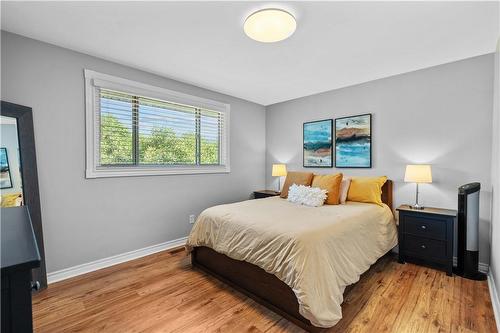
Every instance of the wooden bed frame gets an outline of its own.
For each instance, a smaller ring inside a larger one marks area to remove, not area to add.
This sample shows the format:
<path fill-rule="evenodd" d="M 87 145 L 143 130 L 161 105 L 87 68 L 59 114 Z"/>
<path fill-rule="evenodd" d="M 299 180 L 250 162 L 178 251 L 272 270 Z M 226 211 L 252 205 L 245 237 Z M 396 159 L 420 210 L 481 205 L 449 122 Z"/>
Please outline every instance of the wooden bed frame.
<path fill-rule="evenodd" d="M 235 260 L 217 252 L 207 247 L 194 247 L 191 256 L 192 266 L 201 270 L 215 277 L 287 319 L 309 332 L 321 332 L 327 329 L 316 327 L 299 313 L 299 305 L 293 290 L 286 284 L 277 278 L 275 275 L 268 273 L 259 267 L 244 261 Z M 392 201 L 393 185 L 391 180 L 387 180 L 382 189 L 382 201 L 388 205 L 392 211 Z"/>

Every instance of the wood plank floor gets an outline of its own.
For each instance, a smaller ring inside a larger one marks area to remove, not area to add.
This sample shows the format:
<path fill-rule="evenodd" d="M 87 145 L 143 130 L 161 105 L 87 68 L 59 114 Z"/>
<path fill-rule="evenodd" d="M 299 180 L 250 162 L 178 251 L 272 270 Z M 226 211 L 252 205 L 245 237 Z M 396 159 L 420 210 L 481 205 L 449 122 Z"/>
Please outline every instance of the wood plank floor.
<path fill-rule="evenodd" d="M 35 333 L 82 332 L 254 332 L 304 332 L 298 327 L 213 278 L 191 268 L 189 258 L 182 249 L 163 252 L 67 280 L 53 284 L 33 298 Z M 330 332 L 497 332 L 487 284 L 455 277 L 448 277 L 442 272 L 410 264 L 402 265 L 397 263 L 394 257 L 386 256 L 377 262 L 345 296 L 343 307 L 343 318 Z"/>

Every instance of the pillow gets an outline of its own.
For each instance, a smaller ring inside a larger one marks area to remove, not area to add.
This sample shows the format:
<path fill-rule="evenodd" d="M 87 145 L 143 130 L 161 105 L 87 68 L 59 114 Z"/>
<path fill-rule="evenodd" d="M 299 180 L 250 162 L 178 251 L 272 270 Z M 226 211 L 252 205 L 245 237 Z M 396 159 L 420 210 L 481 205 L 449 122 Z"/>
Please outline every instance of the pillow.
<path fill-rule="evenodd" d="M 381 193 L 382 193 L 381 188 L 387 179 L 386 175 L 381 177 L 352 177 L 351 182 L 348 193 L 347 200 L 349 201 L 353 201 L 370 203 L 374 203 L 382 206 Z"/>
<path fill-rule="evenodd" d="M 339 198 L 340 204 L 345 204 L 345 203 L 347 199 L 348 191 L 350 186 L 351 180 L 351 178 L 343 178 L 340 187 L 340 193 Z"/>
<path fill-rule="evenodd" d="M 336 174 L 322 175 L 314 175 L 311 187 L 317 187 L 327 191 L 327 196 L 325 204 L 332 205 L 338 205 L 339 203 L 340 187 L 343 176 L 341 172 Z"/>
<path fill-rule="evenodd" d="M 287 198 L 289 189 L 290 186 L 294 184 L 301 185 L 310 186 L 313 178 L 313 173 L 307 172 L 295 172 L 291 171 L 293 172 L 288 172 L 281 192 L 280 197 L 283 198 Z"/>
<path fill-rule="evenodd" d="M 327 196 L 327 191 L 319 188 L 293 184 L 289 188 L 288 201 L 294 203 L 302 204 L 307 206 L 318 207 L 323 205 Z"/>

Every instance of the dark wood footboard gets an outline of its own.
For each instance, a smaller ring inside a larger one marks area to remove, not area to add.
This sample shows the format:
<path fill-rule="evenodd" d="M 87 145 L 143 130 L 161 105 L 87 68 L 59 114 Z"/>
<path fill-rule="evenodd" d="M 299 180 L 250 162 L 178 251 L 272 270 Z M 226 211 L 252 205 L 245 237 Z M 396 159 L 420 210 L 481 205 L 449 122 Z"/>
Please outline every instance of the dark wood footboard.
<path fill-rule="evenodd" d="M 268 273 L 259 267 L 244 261 L 235 260 L 217 252 L 207 247 L 195 247 L 192 252 L 191 257 L 193 267 L 200 269 L 214 276 L 232 287 L 294 323 L 300 327 L 310 332 L 320 332 L 325 331 L 325 329 L 313 326 L 309 320 L 300 315 L 298 301 L 292 289 L 274 275 Z"/>

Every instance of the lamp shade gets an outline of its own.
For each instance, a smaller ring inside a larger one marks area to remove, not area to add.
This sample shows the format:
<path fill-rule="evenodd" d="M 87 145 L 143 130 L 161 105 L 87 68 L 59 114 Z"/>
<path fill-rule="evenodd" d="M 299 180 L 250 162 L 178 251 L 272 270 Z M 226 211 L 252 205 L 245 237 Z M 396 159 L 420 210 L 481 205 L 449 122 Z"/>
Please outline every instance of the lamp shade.
<path fill-rule="evenodd" d="M 272 176 L 276 177 L 279 176 L 286 176 L 287 174 L 286 164 L 273 164 L 272 169 Z"/>
<path fill-rule="evenodd" d="M 432 177 L 431 166 L 429 165 L 407 165 L 405 175 L 404 182 L 425 183 L 432 183 Z"/>

